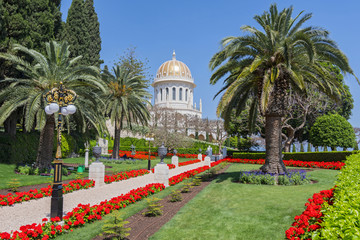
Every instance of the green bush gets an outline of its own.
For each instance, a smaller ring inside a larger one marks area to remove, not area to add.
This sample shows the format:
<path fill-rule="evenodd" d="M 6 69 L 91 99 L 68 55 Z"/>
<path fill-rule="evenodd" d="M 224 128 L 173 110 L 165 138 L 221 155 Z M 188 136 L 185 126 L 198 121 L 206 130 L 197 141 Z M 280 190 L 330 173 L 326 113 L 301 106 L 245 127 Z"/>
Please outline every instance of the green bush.
<path fill-rule="evenodd" d="M 0 162 L 5 163 L 12 163 L 16 164 L 20 163 L 27 164 L 32 164 L 36 160 L 40 134 L 37 132 L 33 132 L 31 133 L 17 133 L 15 137 L 13 138 L 8 135 L 4 134 L 0 134 Z"/>
<path fill-rule="evenodd" d="M 76 143 L 74 139 L 71 135 L 64 133 L 62 133 L 61 138 L 61 147 L 62 157 L 64 157 L 64 158 L 68 156 L 73 152 L 75 151 L 76 147 Z M 54 152 L 56 152 L 57 142 L 56 136 L 55 134 L 54 141 Z"/>
<path fill-rule="evenodd" d="M 313 233 L 312 239 L 360 239 L 359 223 L 360 201 L 360 180 L 359 176 L 360 168 L 360 154 L 356 154 L 348 157 L 345 166 L 338 175 L 338 179 L 335 184 L 336 186 L 334 194 L 334 204 L 330 206 L 326 205 L 324 206 L 322 211 L 324 215 L 323 220 L 321 224 L 322 228 Z"/>
<path fill-rule="evenodd" d="M 336 147 L 350 148 L 354 147 L 356 141 L 354 130 L 350 123 L 343 117 L 338 114 L 330 114 L 328 115 L 323 115 L 317 118 L 314 124 L 310 130 L 310 142 L 315 146 L 322 146 L 331 147 L 332 149 L 336 149 Z"/>
<path fill-rule="evenodd" d="M 358 153 L 358 151 L 337 151 L 335 152 L 291 152 L 283 153 L 284 155 L 284 160 L 288 160 L 311 161 L 324 162 L 341 161 L 345 161 L 347 156 L 351 155 L 355 153 Z M 262 152 L 264 153 L 234 153 L 233 156 L 234 158 L 249 159 L 265 159 L 266 153 Z"/>

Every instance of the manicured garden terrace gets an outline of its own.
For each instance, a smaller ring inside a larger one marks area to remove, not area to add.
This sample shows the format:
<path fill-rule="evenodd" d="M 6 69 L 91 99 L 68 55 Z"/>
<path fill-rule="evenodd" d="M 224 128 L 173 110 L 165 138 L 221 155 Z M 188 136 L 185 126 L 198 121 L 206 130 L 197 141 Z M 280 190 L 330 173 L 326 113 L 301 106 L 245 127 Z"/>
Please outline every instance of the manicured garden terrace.
<path fill-rule="evenodd" d="M 222 175 L 215 180 L 191 201 L 169 222 L 158 232 L 154 235 L 151 239 L 245 239 L 283 239 L 285 235 L 285 230 L 289 228 L 293 222 L 294 216 L 299 215 L 304 209 L 304 203 L 316 192 L 333 187 L 338 170 L 317 169 L 308 173 L 313 180 L 319 181 L 318 183 L 299 186 L 272 186 L 241 184 L 234 182 L 237 178 L 240 171 L 257 169 L 258 165 L 246 164 L 239 164 L 233 163 L 224 175 Z M 68 234 L 57 237 L 57 239 L 91 239 L 100 233 L 104 221 L 97 221 L 91 224 L 86 224 L 83 228 L 76 229 Z M 123 214 L 124 219 L 138 212 L 146 207 L 146 201 L 141 201 L 120 210 Z M 156 197 L 162 198 L 166 196 L 174 189 L 180 189 L 184 183 L 180 183 L 168 188 L 161 192 L 156 194 Z M 112 214 L 104 216 L 104 219 L 110 218 Z"/>
<path fill-rule="evenodd" d="M 240 171 L 257 169 L 259 166 L 246 164 L 232 164 L 225 174 L 221 175 L 215 180 L 184 207 L 178 213 L 175 217 L 166 224 L 154 235 L 150 239 L 154 240 L 163 239 L 273 239 L 284 239 L 285 232 L 294 221 L 294 216 L 299 215 L 304 209 L 304 205 L 308 199 L 316 192 L 333 187 L 338 171 L 323 169 L 311 171 L 307 174 L 319 183 L 296 186 L 273 186 L 263 185 L 241 184 L 234 182 L 238 177 Z"/>

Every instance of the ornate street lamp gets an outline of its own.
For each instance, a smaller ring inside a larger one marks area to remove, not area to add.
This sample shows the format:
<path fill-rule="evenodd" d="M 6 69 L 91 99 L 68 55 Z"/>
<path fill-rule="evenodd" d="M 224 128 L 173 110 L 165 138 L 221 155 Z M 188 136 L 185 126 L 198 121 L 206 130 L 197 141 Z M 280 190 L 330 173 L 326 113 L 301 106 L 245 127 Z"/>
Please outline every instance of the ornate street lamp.
<path fill-rule="evenodd" d="M 149 144 L 149 150 L 148 165 L 148 169 L 150 172 L 151 168 L 151 155 L 150 142 L 153 141 L 154 141 L 153 134 L 148 134 L 146 138 L 145 137 L 146 142 L 147 140 Z"/>
<path fill-rule="evenodd" d="M 163 158 L 164 160 L 164 158 L 167 154 L 167 149 L 168 148 L 164 147 L 164 143 L 162 143 L 162 146 L 158 148 L 158 156 L 159 156 L 161 160 L 160 164 L 164 164 Z"/>
<path fill-rule="evenodd" d="M 62 116 L 76 113 L 76 108 L 73 104 L 77 97 L 75 92 L 71 90 L 65 88 L 61 81 L 59 87 L 55 87 L 45 94 L 45 100 L 48 104 L 45 109 L 46 114 L 51 115 L 59 111 L 58 122 L 57 143 L 57 147 L 55 159 L 53 162 L 54 166 L 54 181 L 52 189 L 51 208 L 50 217 L 53 218 L 58 217 L 62 220 L 63 210 L 63 199 L 62 176 L 62 167 L 63 163 L 61 151 L 61 138 Z"/>

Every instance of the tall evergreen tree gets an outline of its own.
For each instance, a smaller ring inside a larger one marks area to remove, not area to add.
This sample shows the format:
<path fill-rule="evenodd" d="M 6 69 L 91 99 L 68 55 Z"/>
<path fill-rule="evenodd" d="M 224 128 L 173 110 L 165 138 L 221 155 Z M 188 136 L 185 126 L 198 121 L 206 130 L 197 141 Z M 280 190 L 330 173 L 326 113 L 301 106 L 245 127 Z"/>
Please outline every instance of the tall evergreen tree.
<path fill-rule="evenodd" d="M 103 60 L 100 60 L 101 43 L 100 30 L 100 25 L 98 19 L 97 13 L 95 11 L 94 5 L 94 1 L 92 0 L 85 0 L 84 7 L 86 12 L 87 22 L 86 29 L 87 27 L 87 32 L 89 33 L 87 42 L 89 46 L 88 45 L 87 51 L 88 49 L 88 64 L 91 65 L 99 67 L 103 62 Z"/>
<path fill-rule="evenodd" d="M 73 0 L 71 5 L 68 11 L 68 14 L 62 38 L 68 42 L 70 46 L 71 57 L 78 56 L 82 56 L 81 62 L 83 65 L 87 58 L 85 52 L 86 54 L 86 41 L 88 38 L 88 34 L 89 34 L 86 30 L 86 24 L 87 26 L 85 15 L 86 15 L 84 7 L 84 0 Z"/>
<path fill-rule="evenodd" d="M 98 18 L 93 5 L 93 0 L 86 0 L 84 3 L 84 0 L 73 0 L 68 12 L 67 20 L 65 26 L 63 37 L 70 45 L 71 52 L 72 56 L 83 56 L 81 63 L 87 65 L 91 65 L 99 67 L 102 62 L 100 59 L 101 41 L 100 35 Z"/>

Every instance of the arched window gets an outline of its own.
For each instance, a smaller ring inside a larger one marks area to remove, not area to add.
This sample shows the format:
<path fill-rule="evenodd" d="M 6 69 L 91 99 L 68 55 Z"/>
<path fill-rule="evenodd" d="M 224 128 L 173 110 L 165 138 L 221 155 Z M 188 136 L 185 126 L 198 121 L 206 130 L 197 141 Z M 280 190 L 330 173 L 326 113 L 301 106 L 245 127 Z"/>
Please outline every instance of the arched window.
<path fill-rule="evenodd" d="M 176 100 L 176 89 L 174 86 L 172 89 L 172 96 L 173 94 L 172 99 L 175 100 Z"/>
<path fill-rule="evenodd" d="M 170 99 L 169 98 L 169 88 L 166 88 L 166 100 Z"/>
<path fill-rule="evenodd" d="M 179 100 L 182 101 L 182 98 L 183 90 L 181 87 L 179 90 Z"/>
<path fill-rule="evenodd" d="M 163 92 L 161 87 L 160 90 L 160 101 L 163 101 Z"/>
<path fill-rule="evenodd" d="M 188 101 L 188 89 L 186 89 L 185 92 L 185 101 Z"/>

